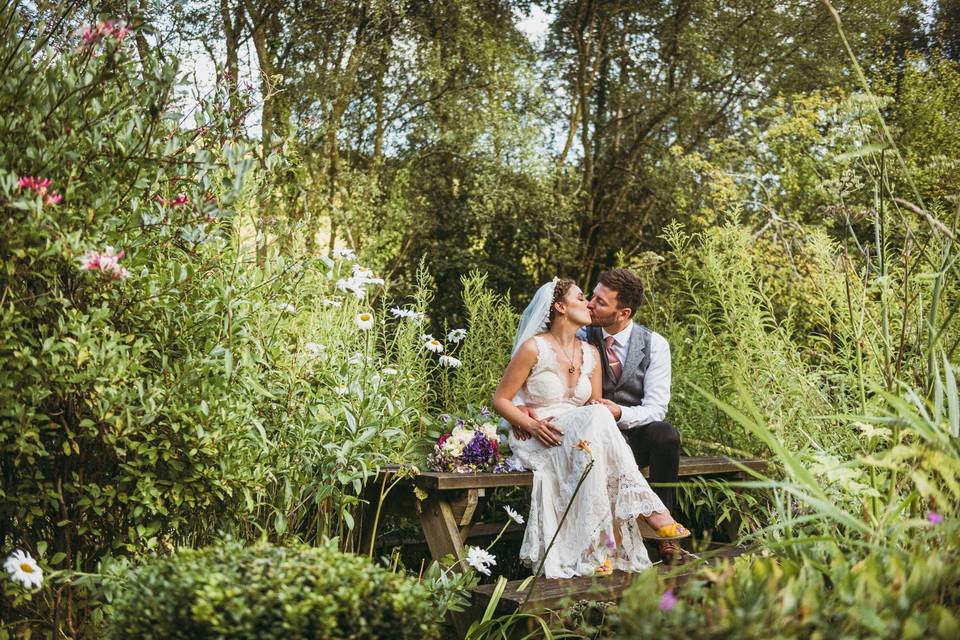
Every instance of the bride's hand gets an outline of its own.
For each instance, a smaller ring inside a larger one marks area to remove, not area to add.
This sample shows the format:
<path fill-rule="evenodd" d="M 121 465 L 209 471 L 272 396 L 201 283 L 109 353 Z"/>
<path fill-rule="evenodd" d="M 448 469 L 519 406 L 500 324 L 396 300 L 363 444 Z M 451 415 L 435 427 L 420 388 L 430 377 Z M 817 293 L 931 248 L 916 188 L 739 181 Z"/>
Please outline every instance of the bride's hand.
<path fill-rule="evenodd" d="M 529 439 L 532 436 L 526 431 L 515 424 L 511 424 L 514 437 L 522 441 Z M 528 417 L 535 421 L 539 419 L 535 411 L 527 406 L 521 405 L 517 405 L 517 409 L 521 411 Z"/>
<path fill-rule="evenodd" d="M 552 422 L 553 417 L 548 417 L 544 419 L 532 421 L 525 429 L 529 434 L 536 438 L 547 447 L 560 446 L 564 433 L 556 424 Z"/>

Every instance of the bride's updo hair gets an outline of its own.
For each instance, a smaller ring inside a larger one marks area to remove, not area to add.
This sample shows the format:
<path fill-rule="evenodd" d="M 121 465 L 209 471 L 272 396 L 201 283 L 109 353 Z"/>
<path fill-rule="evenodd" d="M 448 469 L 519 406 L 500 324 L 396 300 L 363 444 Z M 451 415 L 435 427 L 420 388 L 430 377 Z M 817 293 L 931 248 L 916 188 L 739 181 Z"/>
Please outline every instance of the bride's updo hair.
<path fill-rule="evenodd" d="M 553 298 L 551 302 L 550 311 L 547 324 L 547 328 L 549 329 L 556 315 L 556 311 L 555 304 L 563 302 L 571 287 L 575 286 L 575 282 L 571 279 L 560 279 L 556 282 L 555 286 Z"/>

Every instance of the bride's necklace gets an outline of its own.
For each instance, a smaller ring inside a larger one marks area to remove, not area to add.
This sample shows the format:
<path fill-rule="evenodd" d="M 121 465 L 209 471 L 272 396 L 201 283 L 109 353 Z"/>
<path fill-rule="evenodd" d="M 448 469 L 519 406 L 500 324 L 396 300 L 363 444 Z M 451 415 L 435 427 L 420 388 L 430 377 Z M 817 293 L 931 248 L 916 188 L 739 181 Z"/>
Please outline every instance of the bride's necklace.
<path fill-rule="evenodd" d="M 557 344 L 563 354 L 568 361 L 570 365 L 567 370 L 570 375 L 576 371 L 576 366 L 572 357 L 567 353 L 565 348 L 557 340 Z M 574 354 L 575 352 L 575 346 L 574 348 Z"/>

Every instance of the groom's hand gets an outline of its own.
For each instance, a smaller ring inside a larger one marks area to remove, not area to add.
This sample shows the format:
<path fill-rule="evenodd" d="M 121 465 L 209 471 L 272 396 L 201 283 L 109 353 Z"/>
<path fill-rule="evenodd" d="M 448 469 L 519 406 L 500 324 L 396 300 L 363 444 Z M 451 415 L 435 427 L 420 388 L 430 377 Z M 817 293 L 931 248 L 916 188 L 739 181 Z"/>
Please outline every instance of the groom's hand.
<path fill-rule="evenodd" d="M 621 417 L 622 413 L 621 407 L 617 404 L 608 399 L 602 399 L 598 401 L 609 409 L 615 420 L 619 421 Z"/>
<path fill-rule="evenodd" d="M 532 435 L 515 425 L 511 425 L 515 438 L 522 441 L 529 439 Z M 524 405 L 517 405 L 517 408 L 523 412 L 528 417 L 536 421 L 540 421 L 534 410 Z"/>

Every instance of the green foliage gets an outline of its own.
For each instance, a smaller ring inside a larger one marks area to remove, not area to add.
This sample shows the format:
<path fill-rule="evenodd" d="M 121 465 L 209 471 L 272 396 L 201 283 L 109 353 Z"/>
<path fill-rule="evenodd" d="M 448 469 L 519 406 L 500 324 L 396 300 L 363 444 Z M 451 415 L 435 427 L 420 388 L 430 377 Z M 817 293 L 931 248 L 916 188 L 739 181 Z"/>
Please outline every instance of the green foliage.
<path fill-rule="evenodd" d="M 336 638 L 439 638 L 439 619 L 424 587 L 410 579 L 370 564 L 366 559 L 338 552 L 332 545 L 315 548 L 261 545 L 243 546 L 234 542 L 200 550 L 183 550 L 169 558 L 152 560 L 128 574 L 121 596 L 112 604 L 107 627 L 107 638 L 205 639 Z"/>
<path fill-rule="evenodd" d="M 451 412 L 463 411 L 468 407 L 488 406 L 502 374 L 508 363 L 518 319 L 506 296 L 500 296 L 487 286 L 487 277 L 477 272 L 463 278 L 463 299 L 467 315 L 468 332 L 460 351 L 460 357 L 464 364 L 457 370 L 451 396 L 444 404 Z"/>
<path fill-rule="evenodd" d="M 960 569 L 956 551 L 959 540 L 955 531 L 937 538 L 937 544 L 932 550 L 916 551 L 890 549 L 862 558 L 845 556 L 834 549 L 815 550 L 799 560 L 770 557 L 744 556 L 705 571 L 676 590 L 677 605 L 665 611 L 661 609 L 662 598 L 670 582 L 659 579 L 654 571 L 643 574 L 625 595 L 616 615 L 617 638 L 655 637 L 668 639 L 747 638 L 767 637 L 780 639 L 821 638 L 955 638 L 960 631 L 960 620 L 957 615 Z"/>

